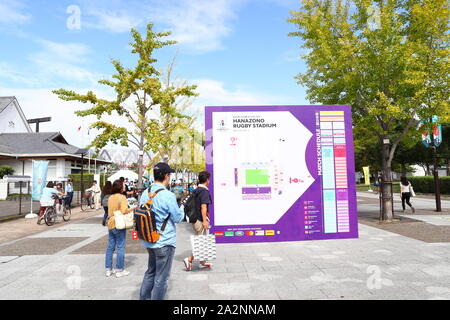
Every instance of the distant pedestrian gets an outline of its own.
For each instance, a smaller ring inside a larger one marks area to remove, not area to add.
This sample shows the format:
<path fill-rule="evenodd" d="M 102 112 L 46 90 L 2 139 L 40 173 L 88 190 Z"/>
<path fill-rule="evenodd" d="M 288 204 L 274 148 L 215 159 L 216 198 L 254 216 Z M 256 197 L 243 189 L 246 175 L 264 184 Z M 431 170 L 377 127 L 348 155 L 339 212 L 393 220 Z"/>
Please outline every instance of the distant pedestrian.
<path fill-rule="evenodd" d="M 210 172 L 204 171 L 199 173 L 198 179 L 199 183 L 192 196 L 194 197 L 196 211 L 197 213 L 197 221 L 193 222 L 193 227 L 195 235 L 205 235 L 209 234 L 209 229 L 210 225 L 209 220 L 209 207 L 212 203 L 211 198 L 208 187 L 210 180 Z M 187 271 L 191 270 L 193 259 L 194 261 L 194 256 L 192 255 L 184 259 L 184 263 Z M 211 268 L 213 263 L 208 263 L 207 261 L 200 261 L 199 268 Z"/>
<path fill-rule="evenodd" d="M 174 193 L 178 204 L 180 204 L 184 194 L 184 190 L 181 184 L 182 184 L 180 180 L 178 180 L 175 182 L 175 186 L 170 190 Z"/>
<path fill-rule="evenodd" d="M 110 181 L 106 181 L 105 185 L 102 190 L 101 198 L 101 202 L 102 206 L 104 209 L 104 216 L 102 221 L 102 225 L 105 226 L 106 225 L 106 221 L 108 217 L 108 201 L 112 193 L 112 184 Z"/>
<path fill-rule="evenodd" d="M 67 196 L 65 199 L 65 205 L 70 208 L 71 208 L 71 204 L 73 199 L 74 190 L 73 189 L 73 181 L 72 179 L 68 179 L 65 189 L 65 194 L 67 194 Z"/>
<path fill-rule="evenodd" d="M 413 214 L 416 211 L 410 202 L 410 199 L 412 195 L 413 191 L 411 183 L 407 180 L 407 178 L 403 176 L 402 178 L 401 176 L 400 187 L 401 196 L 403 212 L 404 214 L 406 210 L 405 202 L 411 209 Z"/>
<path fill-rule="evenodd" d="M 129 275 L 129 271 L 125 270 L 125 258 L 126 236 L 126 229 L 118 230 L 115 225 L 114 211 L 120 211 L 124 214 L 127 214 L 135 209 L 136 207 L 128 208 L 128 203 L 126 197 L 121 194 L 123 190 L 123 183 L 119 180 L 115 180 L 112 186 L 112 194 L 108 200 L 108 245 L 106 251 L 105 263 L 106 271 L 105 273 L 106 277 L 110 277 L 114 272 L 117 278 Z M 116 264 L 116 269 L 112 270 L 113 254 L 115 250 L 117 255 Z"/>
<path fill-rule="evenodd" d="M 381 186 L 382 178 L 381 176 L 377 176 L 376 175 L 374 184 L 377 195 L 378 194 L 379 194 L 381 190 Z"/>
<path fill-rule="evenodd" d="M 61 183 L 57 183 L 55 187 L 55 188 L 58 192 L 58 197 L 56 200 L 56 211 L 58 214 L 62 214 L 63 212 L 62 213 L 63 205 L 62 207 L 63 202 L 62 197 L 66 196 L 65 192 L 64 194 L 63 184 Z"/>
<path fill-rule="evenodd" d="M 189 194 L 192 194 L 195 190 L 197 188 L 197 184 L 196 186 L 195 182 L 192 182 L 189 187 Z"/>
<path fill-rule="evenodd" d="M 152 211 L 155 212 L 156 226 L 161 233 L 159 240 L 155 244 L 141 240 L 143 247 L 147 249 L 149 255 L 148 264 L 148 270 L 145 272 L 140 291 L 140 300 L 163 300 L 166 293 L 173 259 L 176 245 L 176 229 L 175 224 L 182 221 L 184 214 L 184 206 L 178 207 L 176 200 L 175 195 L 167 189 L 170 181 L 170 173 L 176 172 L 166 163 L 158 163 L 154 168 L 154 177 L 155 183 L 148 189 L 144 191 L 141 197 L 140 204 L 145 204 L 149 199 L 149 192 L 154 193 L 159 192 L 153 197 Z M 164 231 L 161 231 L 162 227 L 166 220 L 167 222 Z"/>
<path fill-rule="evenodd" d="M 99 186 L 98 185 L 96 180 L 95 179 L 92 183 L 92 184 L 91 188 L 87 189 L 86 192 L 92 192 L 93 194 L 95 209 L 98 210 L 100 209 L 101 195 L 101 190 Z"/>

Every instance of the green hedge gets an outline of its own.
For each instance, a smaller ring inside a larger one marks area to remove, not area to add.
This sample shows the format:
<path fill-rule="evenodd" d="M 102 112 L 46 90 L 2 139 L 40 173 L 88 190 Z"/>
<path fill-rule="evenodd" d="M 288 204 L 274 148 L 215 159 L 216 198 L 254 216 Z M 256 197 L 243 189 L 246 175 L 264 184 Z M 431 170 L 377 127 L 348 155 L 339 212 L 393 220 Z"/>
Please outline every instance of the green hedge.
<path fill-rule="evenodd" d="M 69 176 L 73 181 L 74 191 L 80 191 L 81 189 L 81 174 L 70 174 Z M 94 174 L 83 173 L 83 179 L 84 189 L 90 188 L 94 179 Z M 100 174 L 100 181 L 96 181 L 100 186 L 100 188 L 103 188 L 107 180 L 110 176 L 111 175 L 106 175 Z"/>
<path fill-rule="evenodd" d="M 433 193 L 435 192 L 434 183 L 434 178 L 431 176 L 426 176 L 422 177 L 407 177 L 407 178 L 411 183 L 413 187 L 415 192 L 424 193 Z M 440 183 L 441 194 L 450 194 L 450 178 L 449 176 L 445 176 L 443 177 L 439 177 Z"/>

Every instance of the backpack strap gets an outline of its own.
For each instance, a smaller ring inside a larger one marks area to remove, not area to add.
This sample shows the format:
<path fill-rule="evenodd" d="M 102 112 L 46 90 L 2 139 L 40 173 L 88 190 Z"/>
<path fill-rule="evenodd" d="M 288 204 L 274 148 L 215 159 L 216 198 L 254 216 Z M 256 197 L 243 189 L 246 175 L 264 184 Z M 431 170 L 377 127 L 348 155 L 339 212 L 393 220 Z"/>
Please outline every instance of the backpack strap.
<path fill-rule="evenodd" d="M 167 224 L 170 218 L 170 212 L 168 216 L 166 219 L 165 219 L 161 228 L 161 232 L 164 232 Z"/>
<path fill-rule="evenodd" d="M 149 188 L 149 193 L 148 191 L 149 196 L 149 200 L 151 207 L 153 203 L 153 200 L 160 191 L 165 190 L 165 188 L 162 188 L 158 190 L 154 193 L 152 194 L 150 191 L 151 188 Z M 161 232 L 165 232 L 164 231 L 168 222 L 170 218 L 170 212 L 168 216 L 166 219 L 165 219 L 161 228 Z"/>

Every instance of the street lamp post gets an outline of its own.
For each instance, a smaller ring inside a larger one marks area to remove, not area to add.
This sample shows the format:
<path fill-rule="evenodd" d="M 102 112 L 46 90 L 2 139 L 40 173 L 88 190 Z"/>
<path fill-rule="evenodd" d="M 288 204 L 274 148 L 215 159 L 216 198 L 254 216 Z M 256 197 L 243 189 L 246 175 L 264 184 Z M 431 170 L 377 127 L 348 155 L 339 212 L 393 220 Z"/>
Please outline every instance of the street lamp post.
<path fill-rule="evenodd" d="M 74 154 L 81 154 L 81 183 L 80 181 L 81 186 L 80 193 L 81 191 L 81 196 L 80 201 L 84 194 L 84 185 L 83 178 L 84 160 L 84 156 L 89 150 L 90 149 L 82 148 L 81 149 L 77 149 L 79 150 Z"/>

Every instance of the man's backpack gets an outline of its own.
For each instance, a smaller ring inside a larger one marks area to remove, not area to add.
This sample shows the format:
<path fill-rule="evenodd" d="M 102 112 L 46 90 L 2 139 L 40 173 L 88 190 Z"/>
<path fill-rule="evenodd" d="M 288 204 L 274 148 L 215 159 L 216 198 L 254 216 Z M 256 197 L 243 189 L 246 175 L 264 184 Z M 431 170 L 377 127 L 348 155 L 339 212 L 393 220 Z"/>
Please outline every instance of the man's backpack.
<path fill-rule="evenodd" d="M 170 217 L 170 215 L 165 219 L 163 224 L 161 228 L 161 233 L 157 230 L 156 221 L 156 216 L 154 211 L 152 211 L 153 201 L 154 197 L 161 191 L 165 189 L 160 189 L 153 193 L 149 193 L 149 200 L 144 204 L 135 210 L 134 216 L 135 226 L 135 230 L 139 238 L 140 239 L 152 243 L 156 243 L 159 239 L 162 232 L 164 232 L 165 228 Z"/>
<path fill-rule="evenodd" d="M 197 215 L 197 210 L 195 198 L 196 192 L 195 190 L 189 197 L 186 201 L 184 207 L 184 212 L 186 216 L 186 217 L 190 223 L 194 223 L 198 220 Z"/>

